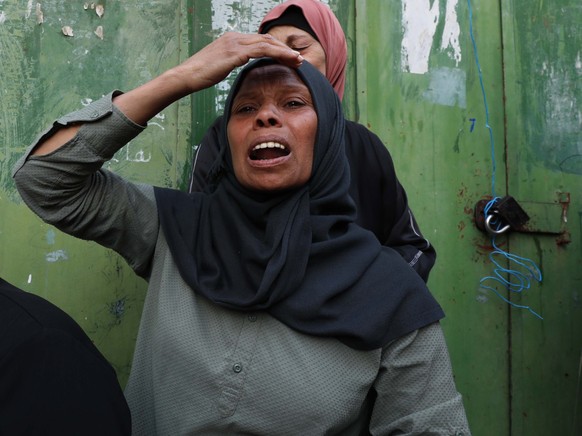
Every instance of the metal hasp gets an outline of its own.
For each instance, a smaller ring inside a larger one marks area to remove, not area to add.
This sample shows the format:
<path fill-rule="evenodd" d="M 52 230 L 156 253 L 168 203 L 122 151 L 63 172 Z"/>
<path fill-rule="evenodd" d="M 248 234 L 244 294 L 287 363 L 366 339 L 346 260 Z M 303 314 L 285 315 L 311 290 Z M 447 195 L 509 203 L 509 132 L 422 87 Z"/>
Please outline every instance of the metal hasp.
<path fill-rule="evenodd" d="M 474 213 L 475 225 L 481 231 L 494 235 L 512 231 L 523 233 L 533 233 L 555 235 L 560 235 L 562 243 L 569 243 L 569 235 L 565 227 L 567 220 L 566 215 L 570 200 L 570 193 L 558 193 L 558 201 L 550 202 L 541 202 L 523 201 L 519 203 L 511 196 L 504 197 L 488 210 L 487 216 L 484 211 L 491 199 L 483 199 L 478 201 L 475 206 Z"/>

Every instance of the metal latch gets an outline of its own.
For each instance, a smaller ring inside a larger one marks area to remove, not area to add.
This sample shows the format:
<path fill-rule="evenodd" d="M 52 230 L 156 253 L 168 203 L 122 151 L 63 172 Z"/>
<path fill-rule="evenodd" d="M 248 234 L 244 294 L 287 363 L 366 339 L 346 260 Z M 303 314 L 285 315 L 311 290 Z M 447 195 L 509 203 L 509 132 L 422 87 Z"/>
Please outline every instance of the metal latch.
<path fill-rule="evenodd" d="M 496 235 L 511 231 L 523 233 L 532 233 L 554 235 L 558 235 L 560 244 L 566 244 L 571 241 L 566 227 L 567 221 L 567 212 L 570 201 L 570 194 L 566 192 L 560 192 L 557 199 L 553 202 L 523 201 L 517 202 L 512 196 L 507 196 L 490 205 L 491 199 L 483 199 L 478 201 L 474 210 L 475 223 L 478 229 L 491 235 Z"/>

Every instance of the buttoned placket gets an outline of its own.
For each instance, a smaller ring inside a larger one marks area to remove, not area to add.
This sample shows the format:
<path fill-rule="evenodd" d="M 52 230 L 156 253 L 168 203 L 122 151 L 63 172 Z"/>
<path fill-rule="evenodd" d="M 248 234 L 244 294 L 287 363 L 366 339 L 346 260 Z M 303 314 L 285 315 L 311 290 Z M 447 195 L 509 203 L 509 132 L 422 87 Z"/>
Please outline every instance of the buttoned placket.
<path fill-rule="evenodd" d="M 232 416 L 235 412 L 244 389 L 244 385 L 255 351 L 257 343 L 257 339 L 261 323 L 261 317 L 255 313 L 243 314 L 244 320 L 233 351 L 226 359 L 224 368 L 222 373 L 221 388 L 220 394 L 218 400 L 218 409 L 222 417 Z"/>

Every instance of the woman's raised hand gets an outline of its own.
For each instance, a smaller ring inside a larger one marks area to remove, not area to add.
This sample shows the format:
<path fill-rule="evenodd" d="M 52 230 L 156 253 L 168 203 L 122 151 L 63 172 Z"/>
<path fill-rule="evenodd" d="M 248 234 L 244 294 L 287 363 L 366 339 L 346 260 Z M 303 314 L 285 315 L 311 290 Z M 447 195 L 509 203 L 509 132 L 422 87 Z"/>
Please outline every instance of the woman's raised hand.
<path fill-rule="evenodd" d="M 153 117 L 174 102 L 192 93 L 212 86 L 221 81 L 234 69 L 245 64 L 252 58 L 271 57 L 290 67 L 298 68 L 303 60 L 302 56 L 268 34 L 247 34 L 227 32 L 179 65 L 170 69 L 148 82 L 114 98 L 114 104 L 129 118 L 138 124 L 145 125 Z M 74 137 L 81 125 L 73 125 L 62 128 L 49 138 L 38 145 L 33 154 L 46 154 L 60 147 Z"/>
<path fill-rule="evenodd" d="M 246 64 L 251 58 L 271 57 L 290 67 L 296 68 L 300 66 L 303 59 L 300 54 L 269 35 L 228 32 L 209 44 L 179 65 L 174 67 L 141 86 L 115 98 L 114 102 L 130 119 L 139 124 L 145 125 L 147 121 L 172 103 L 192 93 L 212 86 L 223 80 L 233 69 Z"/>
<path fill-rule="evenodd" d="M 114 103 L 128 118 L 141 125 L 146 125 L 151 118 L 179 99 L 197 91 L 213 86 L 225 78 L 232 70 L 245 64 L 251 59 L 269 56 L 290 67 L 298 68 L 303 60 L 301 55 L 269 35 L 251 34 L 228 32 L 217 39 L 177 66 L 144 84 L 114 98 Z M 33 154 L 42 155 L 53 151 L 62 146 L 76 135 L 80 125 L 76 124 L 59 129 L 54 135 L 39 143 Z"/>
<path fill-rule="evenodd" d="M 268 34 L 245 34 L 233 32 L 227 32 L 195 54 L 173 70 L 182 76 L 185 83 L 189 86 L 190 93 L 212 86 L 226 78 L 229 73 L 236 68 L 244 65 L 252 58 L 271 57 L 290 67 L 295 68 L 299 67 L 303 59 L 300 54 Z"/>

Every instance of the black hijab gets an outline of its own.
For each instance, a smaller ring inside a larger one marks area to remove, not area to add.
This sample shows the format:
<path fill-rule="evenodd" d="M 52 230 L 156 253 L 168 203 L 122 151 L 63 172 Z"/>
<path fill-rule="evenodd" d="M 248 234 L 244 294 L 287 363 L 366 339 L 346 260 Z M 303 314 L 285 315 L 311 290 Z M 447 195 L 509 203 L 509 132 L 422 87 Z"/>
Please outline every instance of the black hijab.
<path fill-rule="evenodd" d="M 187 193 L 165 188 L 156 188 L 155 192 L 161 227 L 182 278 L 195 292 L 224 307 L 245 311 L 265 311 L 295 330 L 311 335 L 336 338 L 356 349 L 374 349 L 417 329 L 441 319 L 444 315 L 423 281 L 395 250 L 379 244 L 374 234 L 354 224 L 356 212 L 354 203 L 349 194 L 350 172 L 344 149 L 344 119 L 340 101 L 327 79 L 306 61 L 296 72 L 309 88 L 318 118 L 312 174 L 307 184 L 294 190 L 283 192 L 259 192 L 248 190 L 239 184 L 234 174 L 226 133 L 232 102 L 249 70 L 274 62 L 269 59 L 261 59 L 248 64 L 237 77 L 227 100 L 219 139 L 221 152 L 215 167 L 222 176 L 212 193 Z"/>

